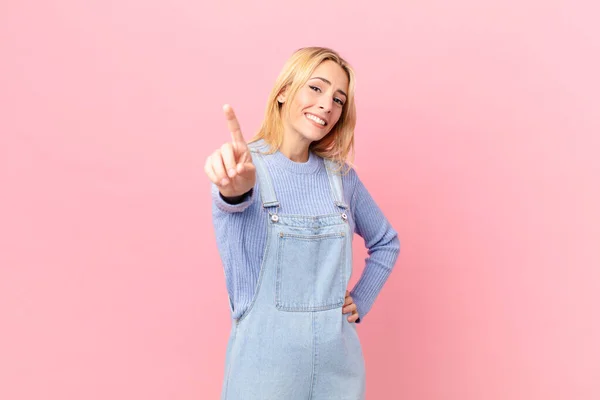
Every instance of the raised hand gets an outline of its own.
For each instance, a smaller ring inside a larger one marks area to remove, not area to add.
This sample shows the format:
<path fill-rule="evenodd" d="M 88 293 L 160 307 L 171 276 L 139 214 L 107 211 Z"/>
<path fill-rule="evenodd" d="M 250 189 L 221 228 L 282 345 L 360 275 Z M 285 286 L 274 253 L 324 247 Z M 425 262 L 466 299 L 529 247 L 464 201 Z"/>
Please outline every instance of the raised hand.
<path fill-rule="evenodd" d="M 205 172 L 211 181 L 218 187 L 221 194 L 225 197 L 236 197 L 244 194 L 254 187 L 256 180 L 256 170 L 247 144 L 243 136 L 238 122 L 233 110 L 228 104 L 223 107 L 227 123 L 228 128 L 231 134 L 232 141 L 224 143 L 221 147 L 213 152 L 207 159 L 205 165 Z"/>

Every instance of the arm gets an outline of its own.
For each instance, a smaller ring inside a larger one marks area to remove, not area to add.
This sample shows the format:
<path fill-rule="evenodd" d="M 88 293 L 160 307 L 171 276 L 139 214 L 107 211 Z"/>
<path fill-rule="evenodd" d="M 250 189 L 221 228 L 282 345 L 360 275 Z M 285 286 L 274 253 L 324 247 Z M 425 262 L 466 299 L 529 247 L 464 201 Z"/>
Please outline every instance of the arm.
<path fill-rule="evenodd" d="M 356 322 L 360 322 L 370 310 L 377 296 L 382 289 L 392 270 L 399 254 L 400 245 L 397 233 L 393 228 L 354 171 L 352 170 L 351 174 L 355 174 L 356 183 L 351 203 L 351 208 L 355 223 L 355 232 L 364 239 L 365 246 L 368 250 L 368 256 L 365 260 L 366 264 L 361 277 L 350 293 L 353 300 L 357 307 L 359 318 Z"/>

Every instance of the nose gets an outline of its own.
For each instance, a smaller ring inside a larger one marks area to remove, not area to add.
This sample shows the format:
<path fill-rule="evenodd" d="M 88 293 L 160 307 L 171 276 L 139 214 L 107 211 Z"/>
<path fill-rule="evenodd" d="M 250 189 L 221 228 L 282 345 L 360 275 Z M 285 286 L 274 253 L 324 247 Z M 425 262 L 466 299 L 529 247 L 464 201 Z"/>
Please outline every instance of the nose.
<path fill-rule="evenodd" d="M 319 108 L 325 112 L 328 113 L 331 111 L 333 99 L 326 97 L 328 96 L 323 96 L 319 103 Z"/>

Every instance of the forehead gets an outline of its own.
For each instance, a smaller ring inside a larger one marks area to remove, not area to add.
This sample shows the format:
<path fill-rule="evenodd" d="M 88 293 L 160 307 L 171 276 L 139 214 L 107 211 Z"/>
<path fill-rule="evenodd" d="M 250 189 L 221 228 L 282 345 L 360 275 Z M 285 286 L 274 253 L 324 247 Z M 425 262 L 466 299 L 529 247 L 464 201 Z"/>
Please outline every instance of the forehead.
<path fill-rule="evenodd" d="M 319 65 L 317 67 L 311 75 L 311 79 L 317 77 L 324 78 L 331 82 L 335 89 L 340 89 L 347 92 L 348 86 L 348 77 L 346 73 L 342 67 L 335 62 L 330 60 L 326 60 Z"/>

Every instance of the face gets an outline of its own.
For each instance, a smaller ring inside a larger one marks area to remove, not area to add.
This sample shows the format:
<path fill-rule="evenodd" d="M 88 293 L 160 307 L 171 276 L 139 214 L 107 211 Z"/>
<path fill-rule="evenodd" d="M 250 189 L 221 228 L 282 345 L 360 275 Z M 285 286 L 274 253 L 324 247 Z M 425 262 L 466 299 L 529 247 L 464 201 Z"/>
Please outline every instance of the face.
<path fill-rule="evenodd" d="M 289 117 L 284 122 L 286 136 L 294 136 L 293 140 L 298 140 L 310 143 L 321 139 L 328 134 L 338 121 L 342 113 L 343 107 L 347 100 L 348 84 L 348 76 L 341 66 L 330 60 L 326 60 L 317 67 L 309 79 L 299 90 L 293 99 L 285 99 L 285 92 L 277 98 L 284 103 L 283 107 L 289 107 Z"/>

